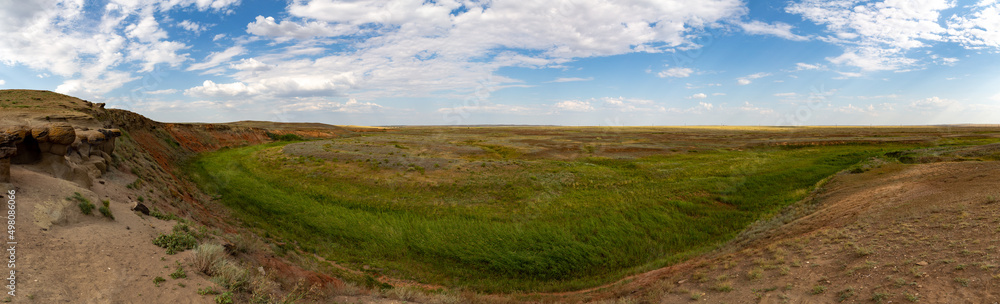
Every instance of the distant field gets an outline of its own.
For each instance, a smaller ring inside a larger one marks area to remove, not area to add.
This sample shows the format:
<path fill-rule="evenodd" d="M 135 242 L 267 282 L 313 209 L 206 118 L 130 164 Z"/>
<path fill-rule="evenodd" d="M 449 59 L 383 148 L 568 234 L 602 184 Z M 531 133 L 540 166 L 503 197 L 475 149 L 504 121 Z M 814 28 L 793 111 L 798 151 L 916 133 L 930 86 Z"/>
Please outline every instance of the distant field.
<path fill-rule="evenodd" d="M 186 166 L 191 177 L 210 193 L 217 193 L 242 221 L 274 237 L 297 242 L 301 248 L 353 268 L 401 279 L 485 291 L 561 291 L 595 286 L 617 280 L 627 275 L 662 267 L 715 248 L 754 222 L 804 197 L 823 179 L 839 171 L 859 167 L 874 156 L 894 161 L 906 153 L 889 153 L 917 148 L 954 146 L 998 142 L 998 130 L 984 127 L 844 128 L 614 128 L 502 127 L 484 128 L 406 127 L 383 133 L 370 133 L 342 139 L 272 144 L 225 150 L 202 155 Z"/>

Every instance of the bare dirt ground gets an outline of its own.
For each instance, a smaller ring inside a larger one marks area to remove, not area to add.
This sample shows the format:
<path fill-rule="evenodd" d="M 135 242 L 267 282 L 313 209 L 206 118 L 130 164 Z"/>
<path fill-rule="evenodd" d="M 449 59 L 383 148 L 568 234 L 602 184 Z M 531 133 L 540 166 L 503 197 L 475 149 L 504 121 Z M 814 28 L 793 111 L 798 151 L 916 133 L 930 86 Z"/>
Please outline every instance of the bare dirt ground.
<path fill-rule="evenodd" d="M 841 174 L 831 180 L 814 197 L 817 209 L 810 214 L 769 232 L 740 249 L 727 253 L 719 253 L 634 277 L 615 286 L 596 290 L 586 295 L 568 295 L 566 299 L 614 299 L 609 301 L 628 303 L 677 303 L 694 302 L 717 303 L 865 303 L 997 303 L 1000 299 L 1000 168 L 1000 162 L 949 162 L 917 165 L 889 165 L 861 174 Z"/>
<path fill-rule="evenodd" d="M 174 280 L 168 275 L 175 271 L 177 260 L 186 265 L 189 251 L 170 256 L 150 241 L 159 234 L 170 231 L 174 223 L 161 220 L 130 211 L 130 198 L 126 196 L 123 177 L 113 172 L 101 179 L 104 183 L 96 183 L 93 192 L 68 181 L 57 179 L 22 166 L 15 166 L 12 171 L 16 196 L 18 220 L 16 224 L 17 254 L 16 266 L 17 274 L 16 296 L 7 299 L 22 303 L 213 303 L 212 297 L 197 295 L 197 288 L 217 285 L 187 269 L 188 278 Z M 76 202 L 65 199 L 78 192 L 99 206 L 101 200 L 109 200 L 114 220 L 107 219 L 94 210 L 93 215 L 82 215 Z M 153 279 L 159 275 L 167 280 L 155 287 Z"/>

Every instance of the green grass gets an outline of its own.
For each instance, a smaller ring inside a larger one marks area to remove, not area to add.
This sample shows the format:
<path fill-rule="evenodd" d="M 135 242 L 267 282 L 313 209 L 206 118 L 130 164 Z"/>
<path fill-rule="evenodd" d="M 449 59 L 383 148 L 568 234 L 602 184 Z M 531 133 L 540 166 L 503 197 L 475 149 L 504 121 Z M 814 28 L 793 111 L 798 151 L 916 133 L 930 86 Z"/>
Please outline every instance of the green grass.
<path fill-rule="evenodd" d="M 874 156 L 909 147 L 895 144 L 747 148 L 743 151 L 719 149 L 638 157 L 580 157 L 572 159 L 532 158 L 511 143 L 474 143 L 484 154 L 449 156 L 441 169 L 413 172 L 369 165 L 381 155 L 361 151 L 369 141 L 348 138 L 335 141 L 338 145 L 355 145 L 361 158 L 342 157 L 326 159 L 282 154 L 282 147 L 326 142 L 278 143 L 225 150 L 201 155 L 185 166 L 189 176 L 208 192 L 220 194 L 222 200 L 243 221 L 280 239 L 297 241 L 301 249 L 359 270 L 363 264 L 396 277 L 483 291 L 557 291 L 584 288 L 606 283 L 630 274 L 662 267 L 701 254 L 731 239 L 745 227 L 804 197 L 820 180 Z M 404 142 L 413 160 L 422 151 L 440 150 L 454 146 L 420 147 L 420 142 Z M 455 146 L 470 145 L 465 141 L 453 140 Z"/>

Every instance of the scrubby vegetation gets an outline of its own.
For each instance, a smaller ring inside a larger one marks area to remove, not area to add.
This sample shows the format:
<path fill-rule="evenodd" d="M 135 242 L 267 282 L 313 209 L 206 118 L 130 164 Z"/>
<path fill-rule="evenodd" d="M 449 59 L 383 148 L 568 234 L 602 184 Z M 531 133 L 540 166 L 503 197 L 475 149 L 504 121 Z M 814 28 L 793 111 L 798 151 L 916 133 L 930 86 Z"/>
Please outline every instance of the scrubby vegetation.
<path fill-rule="evenodd" d="M 153 244 L 166 249 L 167 254 L 172 254 L 193 248 L 198 245 L 198 238 L 188 225 L 183 223 L 178 223 L 173 228 L 171 234 L 162 234 L 153 240 Z"/>

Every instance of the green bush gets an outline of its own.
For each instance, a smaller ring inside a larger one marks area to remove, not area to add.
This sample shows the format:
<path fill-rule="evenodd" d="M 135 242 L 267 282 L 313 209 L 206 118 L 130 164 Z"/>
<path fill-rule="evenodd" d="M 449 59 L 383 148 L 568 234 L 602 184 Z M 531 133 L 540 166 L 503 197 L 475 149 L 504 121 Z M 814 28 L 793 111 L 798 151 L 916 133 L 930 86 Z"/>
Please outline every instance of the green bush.
<path fill-rule="evenodd" d="M 197 238 L 190 232 L 185 224 L 176 224 L 171 234 L 161 234 L 153 240 L 153 244 L 161 247 L 167 249 L 167 254 L 174 254 L 178 252 L 193 248 L 197 245 Z"/>
<path fill-rule="evenodd" d="M 301 136 L 294 134 L 283 134 L 281 135 L 268 132 L 267 134 L 272 140 L 279 141 L 299 141 L 304 140 Z"/>

